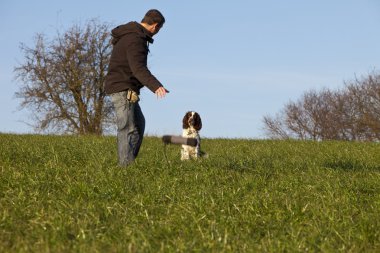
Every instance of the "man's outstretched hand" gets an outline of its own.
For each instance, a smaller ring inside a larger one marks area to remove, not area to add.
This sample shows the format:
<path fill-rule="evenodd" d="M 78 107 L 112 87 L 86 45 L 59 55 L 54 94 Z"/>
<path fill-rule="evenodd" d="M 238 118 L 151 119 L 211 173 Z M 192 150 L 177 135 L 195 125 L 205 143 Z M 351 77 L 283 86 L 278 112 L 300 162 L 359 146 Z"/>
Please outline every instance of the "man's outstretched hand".
<path fill-rule="evenodd" d="M 156 96 L 158 97 L 156 98 L 164 98 L 169 91 L 164 88 L 165 87 L 162 87 L 158 88 L 155 92 Z"/>

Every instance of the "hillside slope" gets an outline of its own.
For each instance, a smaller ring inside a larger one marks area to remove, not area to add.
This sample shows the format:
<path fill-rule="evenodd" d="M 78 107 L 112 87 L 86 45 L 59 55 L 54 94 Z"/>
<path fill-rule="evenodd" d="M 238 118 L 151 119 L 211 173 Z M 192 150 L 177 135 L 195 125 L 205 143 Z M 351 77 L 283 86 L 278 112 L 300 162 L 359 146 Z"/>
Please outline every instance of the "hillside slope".
<path fill-rule="evenodd" d="M 145 137 L 139 159 L 132 166 L 124 169 L 118 167 L 116 157 L 116 139 L 112 137 L 85 137 L 0 134 L 0 252 L 72 252 L 200 252 L 303 252 L 308 251 L 339 252 L 380 252 L 380 144 L 374 143 L 278 141 L 258 140 L 202 139 L 202 148 L 209 157 L 196 161 L 180 162 L 180 146 L 172 145 L 165 147 L 159 138 Z"/>

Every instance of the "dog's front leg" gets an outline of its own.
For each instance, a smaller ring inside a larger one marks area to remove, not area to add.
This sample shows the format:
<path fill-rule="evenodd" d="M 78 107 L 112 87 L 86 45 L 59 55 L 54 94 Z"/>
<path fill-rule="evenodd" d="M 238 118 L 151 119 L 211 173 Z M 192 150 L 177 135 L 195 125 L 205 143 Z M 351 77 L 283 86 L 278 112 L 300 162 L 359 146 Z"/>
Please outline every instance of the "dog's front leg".
<path fill-rule="evenodd" d="M 188 149 L 187 145 L 182 145 L 181 152 L 181 158 L 182 162 L 184 160 L 189 160 L 190 158 L 189 150 Z"/>

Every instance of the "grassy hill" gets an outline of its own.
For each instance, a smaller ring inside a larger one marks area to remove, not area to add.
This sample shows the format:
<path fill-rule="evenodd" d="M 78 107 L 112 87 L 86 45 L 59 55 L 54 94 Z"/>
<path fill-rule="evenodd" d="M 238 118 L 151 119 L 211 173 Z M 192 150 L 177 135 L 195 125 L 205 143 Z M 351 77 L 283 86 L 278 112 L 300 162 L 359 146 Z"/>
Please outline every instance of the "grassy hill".
<path fill-rule="evenodd" d="M 380 252 L 380 143 L 331 142 L 207 139 L 202 140 L 202 148 L 210 157 L 196 161 L 180 162 L 180 146 L 171 145 L 164 148 L 159 138 L 145 137 L 139 158 L 133 166 L 123 169 L 117 166 L 115 137 L 85 137 L 0 134 L 0 252 L 285 252 Z"/>

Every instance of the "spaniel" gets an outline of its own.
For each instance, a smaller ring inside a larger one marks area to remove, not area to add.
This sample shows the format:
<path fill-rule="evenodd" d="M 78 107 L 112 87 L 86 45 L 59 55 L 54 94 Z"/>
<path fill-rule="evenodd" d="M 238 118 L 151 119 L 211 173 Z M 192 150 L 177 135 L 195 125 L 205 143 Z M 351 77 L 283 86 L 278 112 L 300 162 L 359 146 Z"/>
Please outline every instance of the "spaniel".
<path fill-rule="evenodd" d="M 182 137 L 187 138 L 194 138 L 197 140 L 197 144 L 195 147 L 187 145 L 182 145 L 181 154 L 181 160 L 197 159 L 197 158 L 201 156 L 200 143 L 200 138 L 199 131 L 200 131 L 202 127 L 202 123 L 200 115 L 196 112 L 192 111 L 188 111 L 185 115 L 182 122 L 183 124 L 183 128 Z"/>

